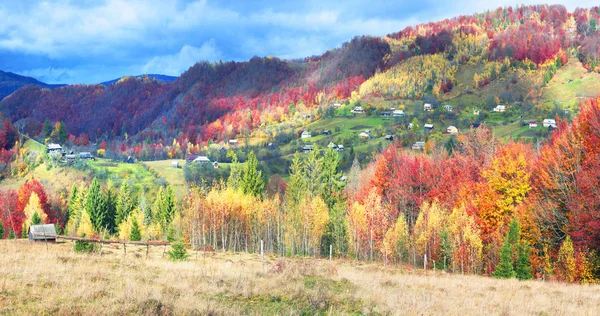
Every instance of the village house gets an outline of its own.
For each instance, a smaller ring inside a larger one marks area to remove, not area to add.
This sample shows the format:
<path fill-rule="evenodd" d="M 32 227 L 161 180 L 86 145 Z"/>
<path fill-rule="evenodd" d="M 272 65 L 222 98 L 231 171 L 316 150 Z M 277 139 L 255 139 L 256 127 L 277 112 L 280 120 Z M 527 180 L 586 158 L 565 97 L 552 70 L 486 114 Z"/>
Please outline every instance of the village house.
<path fill-rule="evenodd" d="M 68 163 L 73 163 L 77 160 L 76 159 L 77 156 L 73 154 L 68 154 L 64 156 L 65 161 Z"/>
<path fill-rule="evenodd" d="M 311 133 L 307 131 L 303 131 L 301 135 L 302 140 L 303 139 L 307 138 L 311 138 Z"/>
<path fill-rule="evenodd" d="M 192 161 L 195 163 L 209 163 L 211 162 L 209 158 L 206 156 L 199 156 Z"/>
<path fill-rule="evenodd" d="M 357 136 L 361 139 L 370 139 L 370 137 L 369 133 L 363 132 L 361 133 Z"/>
<path fill-rule="evenodd" d="M 446 131 L 447 131 L 448 134 L 450 134 L 454 135 L 458 133 L 458 129 L 454 126 L 449 126 Z"/>
<path fill-rule="evenodd" d="M 337 150 L 340 151 L 344 151 L 344 149 L 345 149 L 343 145 L 339 144 L 336 146 L 338 146 Z"/>
<path fill-rule="evenodd" d="M 387 111 L 383 111 L 382 113 L 381 111 L 381 117 L 389 117 L 393 114 L 392 113 Z"/>
<path fill-rule="evenodd" d="M 389 141 L 393 141 L 394 139 L 393 135 L 386 135 L 385 138 L 385 140 Z"/>
<path fill-rule="evenodd" d="M 334 108 L 338 108 L 342 106 L 341 105 L 340 103 L 335 103 L 333 104 Z"/>
<path fill-rule="evenodd" d="M 306 145 L 302 147 L 302 151 L 305 153 L 307 153 L 313 151 L 313 146 L 311 145 Z"/>
<path fill-rule="evenodd" d="M 478 109 L 473 109 L 473 115 L 477 116 L 480 115 L 480 110 Z"/>
<path fill-rule="evenodd" d="M 173 163 L 171 164 L 172 168 L 177 168 L 175 169 L 179 168 L 179 162 L 175 160 L 171 162 Z"/>
<path fill-rule="evenodd" d="M 395 117 L 401 117 L 405 116 L 405 114 L 403 110 L 395 110 L 392 112 L 392 116 Z"/>
<path fill-rule="evenodd" d="M 450 105 L 443 105 L 443 107 L 446 111 L 451 112 L 453 111 L 453 107 Z"/>
<path fill-rule="evenodd" d="M 89 152 L 80 152 L 79 154 L 79 158 L 82 160 L 93 160 L 95 159 L 91 153 Z"/>
<path fill-rule="evenodd" d="M 412 150 L 424 150 L 425 144 L 425 142 L 419 141 L 420 142 L 416 142 L 411 146 Z"/>
<path fill-rule="evenodd" d="M 537 128 L 538 126 L 537 122 L 533 121 L 532 121 L 530 122 L 529 123 L 529 128 Z"/>
<path fill-rule="evenodd" d="M 331 135 L 331 131 L 329 130 L 323 130 L 323 134 L 326 135 Z"/>
<path fill-rule="evenodd" d="M 51 143 L 47 145 L 47 152 L 49 153 L 58 152 L 62 152 L 63 149 L 61 145 L 53 143 Z"/>
<path fill-rule="evenodd" d="M 352 110 L 351 109 L 351 113 L 358 114 L 362 114 L 366 113 L 364 109 L 362 107 L 358 106 L 356 107 Z"/>
<path fill-rule="evenodd" d="M 550 127 L 555 128 L 557 127 L 556 122 L 554 119 L 544 119 L 543 122 L 543 127 Z"/>
<path fill-rule="evenodd" d="M 330 142 L 327 147 L 330 148 L 337 150 L 338 149 L 338 145 L 334 144 L 336 143 Z"/>
<path fill-rule="evenodd" d="M 238 144 L 238 140 L 236 139 L 232 139 L 228 141 L 229 144 L 233 146 L 236 146 Z"/>
<path fill-rule="evenodd" d="M 214 169 L 218 169 L 219 167 L 219 163 L 215 161 L 214 163 L 213 161 L 213 167 Z"/>
<path fill-rule="evenodd" d="M 506 110 L 506 106 L 504 105 L 498 105 L 492 110 L 495 112 L 505 112 Z"/>
<path fill-rule="evenodd" d="M 432 111 L 433 109 L 432 105 L 428 103 L 425 103 L 423 107 L 424 111 Z"/>
<path fill-rule="evenodd" d="M 430 132 L 434 130 L 434 125 L 432 124 L 424 124 L 424 129 L 426 132 Z"/>

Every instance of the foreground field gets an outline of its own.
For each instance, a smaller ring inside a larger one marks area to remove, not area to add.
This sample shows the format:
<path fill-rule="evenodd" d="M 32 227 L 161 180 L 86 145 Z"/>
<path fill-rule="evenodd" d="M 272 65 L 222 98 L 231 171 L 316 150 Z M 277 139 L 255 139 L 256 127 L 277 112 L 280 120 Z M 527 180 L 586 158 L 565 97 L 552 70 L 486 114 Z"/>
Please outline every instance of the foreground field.
<path fill-rule="evenodd" d="M 151 248 L 147 259 L 145 248 L 128 246 L 126 256 L 121 246 L 105 246 L 102 255 L 88 255 L 74 254 L 70 243 L 50 244 L 48 251 L 44 244 L 31 244 L 26 241 L 13 241 L 1 240 L 0 248 L 0 314 L 212 314 L 337 314 L 360 313 L 405 314 L 413 315 L 434 314 L 462 315 L 466 314 L 539 315 L 594 315 L 600 310 L 600 286 L 569 285 L 536 281 L 520 282 L 515 280 L 503 281 L 483 277 L 440 274 L 417 275 L 396 266 L 387 267 L 377 264 L 336 261 L 332 264 L 325 260 L 303 259 L 289 259 L 281 261 L 275 257 L 267 257 L 265 266 L 261 265 L 259 256 L 247 254 L 198 253 L 191 252 L 189 262 L 174 263 L 162 258 L 163 247 Z"/>

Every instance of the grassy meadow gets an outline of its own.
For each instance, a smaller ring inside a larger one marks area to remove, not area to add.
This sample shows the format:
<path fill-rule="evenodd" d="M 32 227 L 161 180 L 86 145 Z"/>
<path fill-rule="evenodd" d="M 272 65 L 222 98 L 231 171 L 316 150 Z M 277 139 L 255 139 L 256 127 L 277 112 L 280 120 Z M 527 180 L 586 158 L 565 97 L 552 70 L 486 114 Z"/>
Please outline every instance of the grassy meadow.
<path fill-rule="evenodd" d="M 261 264 L 259 255 L 215 252 L 201 253 L 189 252 L 191 258 L 185 262 L 172 262 L 163 257 L 164 246 L 151 247 L 147 258 L 145 247 L 127 245 L 127 255 L 121 245 L 104 245 L 101 254 L 74 254 L 71 242 L 52 244 L 33 243 L 23 240 L 0 240 L 0 314 L 33 314 L 46 315 L 83 314 L 98 315 L 131 314 L 155 315 L 212 314 L 386 314 L 427 315 L 594 315 L 600 310 L 600 285 L 573 285 L 536 281 L 498 280 L 480 276 L 454 275 L 430 271 L 425 275 L 421 270 L 413 271 L 411 267 L 384 266 L 380 263 L 357 262 L 348 260 L 295 259 L 282 259 L 271 254 L 265 257 L 265 265 Z"/>

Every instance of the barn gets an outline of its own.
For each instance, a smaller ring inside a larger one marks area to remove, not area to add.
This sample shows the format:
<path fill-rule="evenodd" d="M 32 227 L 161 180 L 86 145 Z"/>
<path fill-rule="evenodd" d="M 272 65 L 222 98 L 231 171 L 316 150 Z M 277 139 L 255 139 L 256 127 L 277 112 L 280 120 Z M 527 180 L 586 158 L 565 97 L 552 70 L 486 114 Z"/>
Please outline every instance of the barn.
<path fill-rule="evenodd" d="M 28 237 L 29 241 L 43 241 L 56 242 L 56 230 L 54 224 L 41 224 L 39 225 L 30 225 L 28 232 Z"/>

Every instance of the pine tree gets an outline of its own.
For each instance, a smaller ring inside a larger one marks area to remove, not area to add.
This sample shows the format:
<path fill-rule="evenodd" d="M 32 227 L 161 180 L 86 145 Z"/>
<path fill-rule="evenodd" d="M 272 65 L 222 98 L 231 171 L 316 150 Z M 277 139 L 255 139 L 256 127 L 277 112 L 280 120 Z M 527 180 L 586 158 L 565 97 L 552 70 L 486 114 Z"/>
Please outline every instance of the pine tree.
<path fill-rule="evenodd" d="M 1 218 L 0 220 L 0 239 L 3 239 L 4 237 L 4 233 L 5 233 L 3 224 Z"/>
<path fill-rule="evenodd" d="M 72 187 L 67 206 L 66 221 L 68 223 L 71 217 L 76 217 L 78 212 L 77 206 L 79 201 L 78 200 L 79 196 L 78 192 L 78 188 L 75 183 L 74 185 L 73 183 Z"/>
<path fill-rule="evenodd" d="M 133 241 L 140 241 L 141 239 L 141 233 L 139 225 L 135 216 L 133 216 L 132 221 L 132 223 L 130 235 L 130 240 Z"/>
<path fill-rule="evenodd" d="M 35 212 L 32 217 L 31 221 L 31 225 L 37 225 L 42 223 L 42 221 L 38 213 L 36 212 Z"/>
<path fill-rule="evenodd" d="M 258 170 L 258 161 L 253 151 L 251 151 L 248 156 L 242 175 L 242 189 L 245 194 L 250 194 L 257 197 L 261 195 L 263 191 L 265 184 L 262 175 L 262 171 Z"/>
<path fill-rule="evenodd" d="M 112 235 L 116 230 L 116 223 L 115 223 L 117 203 L 117 195 L 113 183 L 109 180 L 104 198 L 105 204 L 105 216 L 103 222 L 103 227 L 108 230 Z"/>
<path fill-rule="evenodd" d="M 90 219 L 94 231 L 99 232 L 103 230 L 105 221 L 106 213 L 106 204 L 104 198 L 100 189 L 100 185 L 98 179 L 94 178 L 90 186 L 85 202 L 85 209 Z"/>
<path fill-rule="evenodd" d="M 158 215 L 163 226 L 163 230 L 167 228 L 173 218 L 175 211 L 175 198 L 173 189 L 169 186 L 167 186 L 166 189 L 160 188 L 155 203 L 157 217 Z"/>
<path fill-rule="evenodd" d="M 507 235 L 501 249 L 500 256 L 500 263 L 496 266 L 495 270 L 492 274 L 493 277 L 501 279 L 506 279 L 515 277 L 515 272 L 513 267 L 512 252 L 513 248 L 509 240 L 508 233 Z"/>
<path fill-rule="evenodd" d="M 172 245 L 172 249 L 168 253 L 170 260 L 175 261 L 183 261 L 187 260 L 188 256 L 188 254 L 185 248 L 185 244 L 183 243 L 175 243 L 173 244 Z"/>
<path fill-rule="evenodd" d="M 230 170 L 230 174 L 227 180 L 227 186 L 232 189 L 236 190 L 241 186 L 242 172 L 243 171 L 238 161 L 238 157 L 237 156 L 233 151 L 229 151 L 227 154 L 227 159 L 228 157 L 231 161 Z"/>
<path fill-rule="evenodd" d="M 532 267 L 530 261 L 530 248 L 528 244 L 524 243 L 519 243 L 518 248 L 516 274 L 517 279 L 522 280 L 528 280 L 532 279 Z"/>
<path fill-rule="evenodd" d="M 44 136 L 45 138 L 49 138 L 51 136 L 53 129 L 52 130 L 52 125 L 49 119 L 47 118 L 46 118 L 43 125 L 43 130 Z"/>
<path fill-rule="evenodd" d="M 138 207 L 143 215 L 144 216 L 143 220 L 143 224 L 147 226 L 152 222 L 153 216 L 151 207 L 148 205 L 146 197 L 144 192 L 142 191 Z"/>
<path fill-rule="evenodd" d="M 65 143 L 68 137 L 65 126 L 65 124 L 64 122 L 60 122 L 58 128 L 58 138 L 60 143 Z"/>
<path fill-rule="evenodd" d="M 15 237 L 15 233 L 12 227 L 9 230 L 8 239 L 15 239 L 16 235 Z"/>
<path fill-rule="evenodd" d="M 119 189 L 119 193 L 117 201 L 116 210 L 115 225 L 117 226 L 131 214 L 135 207 L 135 202 L 132 197 L 131 188 L 128 181 L 123 181 Z"/>

